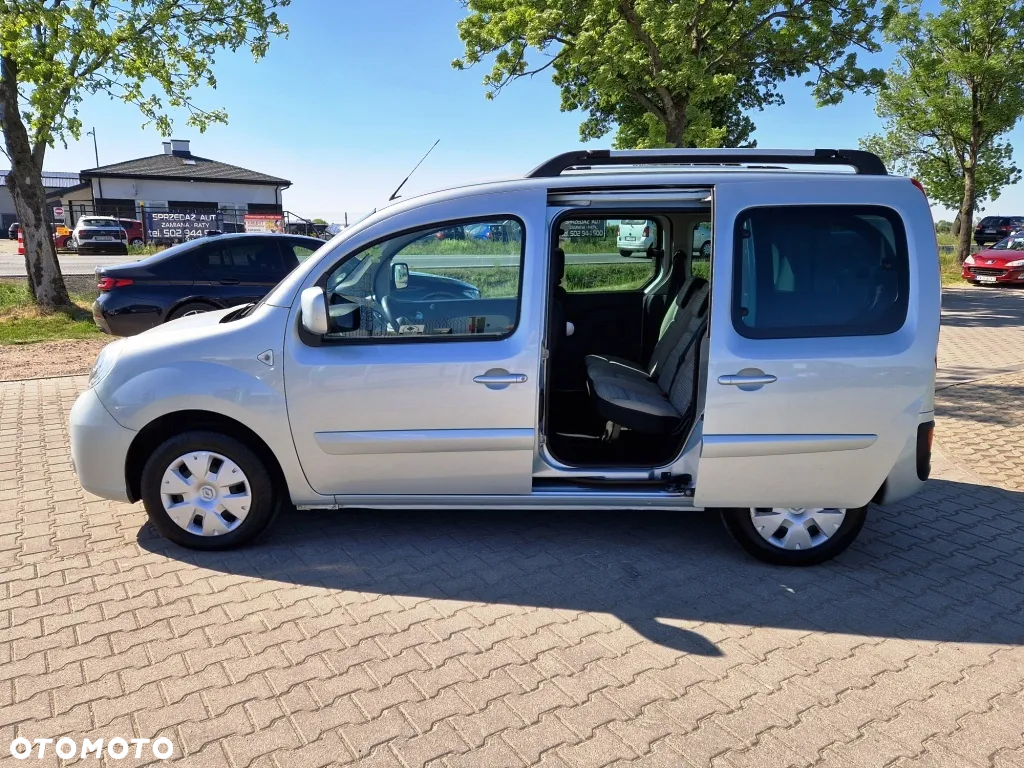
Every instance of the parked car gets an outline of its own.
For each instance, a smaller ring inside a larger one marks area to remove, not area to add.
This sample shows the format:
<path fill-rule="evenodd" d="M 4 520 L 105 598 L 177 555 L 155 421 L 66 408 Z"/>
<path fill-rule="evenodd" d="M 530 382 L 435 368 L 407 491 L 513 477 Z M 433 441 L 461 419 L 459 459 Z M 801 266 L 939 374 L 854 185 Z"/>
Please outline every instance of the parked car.
<path fill-rule="evenodd" d="M 117 221 L 125 231 L 128 245 L 139 246 L 144 245 L 144 226 L 142 220 L 120 218 Z"/>
<path fill-rule="evenodd" d="M 20 228 L 20 224 L 17 222 L 13 222 L 9 227 L 8 232 L 8 236 L 10 240 L 17 240 Z"/>
<path fill-rule="evenodd" d="M 72 230 L 62 223 L 55 226 L 54 239 L 54 244 L 56 249 L 61 250 L 65 250 L 70 247 L 72 234 Z"/>
<path fill-rule="evenodd" d="M 155 528 L 187 548 L 217 549 L 240 545 L 262 532 L 280 509 L 345 507 L 495 509 L 665 510 L 681 518 L 693 510 L 720 509 L 728 530 L 747 551 L 769 562 L 801 566 L 832 558 L 856 540 L 871 502 L 889 506 L 918 492 L 929 475 L 940 308 L 939 262 L 929 203 L 916 181 L 888 175 L 879 157 L 860 150 L 574 151 L 552 158 L 521 179 L 447 190 L 384 207 L 324 245 L 255 304 L 190 316 L 104 347 L 70 416 L 71 455 L 83 489 L 104 498 L 143 503 Z M 565 257 L 556 236 L 567 221 L 661 218 L 713 221 L 718 254 L 706 279 L 692 274 L 692 228 L 666 227 L 651 282 L 598 292 L 564 287 Z M 476 267 L 488 290 L 452 299 L 408 298 L 409 271 L 426 238 L 452 227 L 489 221 L 516 233 L 498 252 L 519 266 Z M 199 244 L 216 250 L 197 261 L 193 281 L 216 282 L 204 269 L 223 264 L 227 235 Z M 856 174 L 747 168 L 743 164 L 850 166 Z M 637 203 L 636 189 L 659 189 L 651 203 Z M 285 514 L 281 525 L 303 524 Z"/>
<path fill-rule="evenodd" d="M 190 240 L 138 261 L 96 269 L 98 296 L 93 305 L 94 321 L 104 332 L 119 336 L 134 335 L 170 320 L 224 308 L 258 301 L 289 272 L 323 245 L 323 241 L 310 237 L 257 233 L 220 235 Z M 410 272 L 407 297 L 426 300 L 479 296 L 479 291 L 469 283 L 444 277 Z"/>
<path fill-rule="evenodd" d="M 1024 231 L 1019 233 L 1003 239 L 991 247 L 969 256 L 964 262 L 962 274 L 963 279 L 976 284 L 1024 284 Z"/>
<path fill-rule="evenodd" d="M 107 216 L 83 216 L 78 221 L 73 229 L 70 241 L 76 251 L 83 254 L 88 253 L 104 253 L 127 254 L 128 235 L 118 219 Z"/>
<path fill-rule="evenodd" d="M 981 246 L 999 241 L 1011 234 L 1024 229 L 1024 216 L 986 216 L 980 220 L 975 230 L 974 237 L 975 243 Z"/>
<path fill-rule="evenodd" d="M 634 219 L 624 219 L 619 223 L 617 239 L 617 248 L 621 256 L 628 257 L 637 255 L 646 256 L 650 248 L 654 245 L 657 232 L 657 226 L 653 221 Z"/>
<path fill-rule="evenodd" d="M 702 260 L 709 260 L 711 255 L 712 237 L 711 222 L 703 222 L 695 228 L 694 232 L 693 247 L 693 253 L 698 256 Z"/>

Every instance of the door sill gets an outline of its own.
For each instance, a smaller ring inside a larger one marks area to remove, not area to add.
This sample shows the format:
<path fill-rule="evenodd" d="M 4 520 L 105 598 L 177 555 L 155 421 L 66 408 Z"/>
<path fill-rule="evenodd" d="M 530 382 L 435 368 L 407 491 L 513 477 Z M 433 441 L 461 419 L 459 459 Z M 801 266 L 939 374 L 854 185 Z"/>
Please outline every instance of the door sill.
<path fill-rule="evenodd" d="M 597 510 L 656 508 L 671 510 L 695 510 L 691 488 L 678 493 L 666 489 L 640 488 L 633 486 L 622 486 L 595 488 L 583 488 L 567 483 L 552 484 L 542 489 L 534 489 L 532 493 L 521 495 L 382 495 L 338 496 L 335 504 L 316 508 L 345 509 L 405 509 L 409 510 L 466 509 L 480 510 L 517 509 L 577 509 L 582 507 Z"/>

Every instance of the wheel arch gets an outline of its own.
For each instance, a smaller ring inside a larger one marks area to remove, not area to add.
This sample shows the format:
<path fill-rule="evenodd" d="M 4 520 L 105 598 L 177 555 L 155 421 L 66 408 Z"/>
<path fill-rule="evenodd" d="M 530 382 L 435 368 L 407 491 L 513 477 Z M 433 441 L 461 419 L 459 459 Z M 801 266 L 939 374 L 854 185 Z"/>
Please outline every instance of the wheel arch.
<path fill-rule="evenodd" d="M 289 491 L 285 474 L 276 456 L 267 443 L 253 430 L 235 419 L 216 412 L 201 410 L 186 410 L 166 413 L 151 421 L 137 433 L 129 447 L 125 463 L 125 481 L 130 501 L 134 503 L 141 499 L 141 477 L 146 460 L 158 446 L 170 437 L 190 431 L 203 430 L 219 432 L 239 440 L 255 452 L 270 470 L 284 498 L 288 497 Z"/>
<path fill-rule="evenodd" d="M 190 304 L 203 304 L 211 307 L 212 310 L 224 309 L 227 306 L 205 296 L 188 296 L 175 301 L 170 305 L 164 314 L 162 322 L 168 322 L 173 313 L 183 306 Z"/>

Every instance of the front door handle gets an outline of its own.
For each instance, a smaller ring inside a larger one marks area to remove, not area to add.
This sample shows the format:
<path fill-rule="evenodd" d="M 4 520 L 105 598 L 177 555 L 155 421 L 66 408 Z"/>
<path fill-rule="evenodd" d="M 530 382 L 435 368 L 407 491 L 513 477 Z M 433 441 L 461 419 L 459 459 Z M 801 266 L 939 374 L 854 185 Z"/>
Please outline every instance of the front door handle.
<path fill-rule="evenodd" d="M 735 386 L 744 391 L 752 391 L 758 389 L 767 384 L 773 383 L 777 381 L 777 377 L 773 375 L 765 373 L 759 369 L 748 369 L 742 370 L 736 374 L 732 374 L 719 376 L 718 381 L 719 385 L 730 385 Z"/>
<path fill-rule="evenodd" d="M 239 279 L 231 278 L 224 278 L 219 280 L 219 283 L 223 285 L 237 285 L 241 282 Z"/>
<path fill-rule="evenodd" d="M 512 384 L 526 383 L 528 379 L 527 375 L 522 373 L 510 373 L 503 369 L 491 369 L 484 374 L 476 376 L 473 379 L 475 383 L 483 384 L 490 389 L 502 389 Z"/>

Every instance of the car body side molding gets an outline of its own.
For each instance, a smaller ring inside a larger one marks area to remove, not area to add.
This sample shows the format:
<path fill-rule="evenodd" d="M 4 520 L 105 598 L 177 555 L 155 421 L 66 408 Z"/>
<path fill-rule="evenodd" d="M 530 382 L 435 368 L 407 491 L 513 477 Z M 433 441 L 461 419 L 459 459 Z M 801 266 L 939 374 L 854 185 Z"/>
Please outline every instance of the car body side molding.
<path fill-rule="evenodd" d="M 315 433 L 316 444 L 326 453 L 332 455 L 387 454 L 433 452 L 462 452 L 532 450 L 535 443 L 535 429 L 506 429 L 454 429 L 422 430 L 342 431 Z"/>
<path fill-rule="evenodd" d="M 767 435 L 704 435 L 701 457 L 724 458 L 781 455 L 857 450 L 867 448 L 876 443 L 877 435 L 869 434 L 771 434 Z"/>

